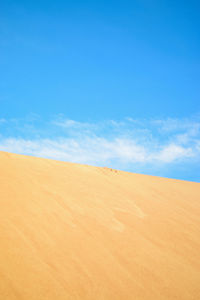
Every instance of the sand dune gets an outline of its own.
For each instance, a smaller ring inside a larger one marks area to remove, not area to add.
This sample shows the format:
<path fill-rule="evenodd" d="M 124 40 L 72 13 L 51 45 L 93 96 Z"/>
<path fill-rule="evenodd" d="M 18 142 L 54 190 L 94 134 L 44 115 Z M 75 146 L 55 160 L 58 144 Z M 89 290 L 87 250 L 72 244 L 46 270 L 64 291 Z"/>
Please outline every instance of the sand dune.
<path fill-rule="evenodd" d="M 148 176 L 89 166 L 0 152 L 0 290 L 0 299 L 4 300 L 21 299 L 27 300 L 114 299 L 160 299 L 186 299 L 200 299 L 200 183 L 195 183 Z"/>

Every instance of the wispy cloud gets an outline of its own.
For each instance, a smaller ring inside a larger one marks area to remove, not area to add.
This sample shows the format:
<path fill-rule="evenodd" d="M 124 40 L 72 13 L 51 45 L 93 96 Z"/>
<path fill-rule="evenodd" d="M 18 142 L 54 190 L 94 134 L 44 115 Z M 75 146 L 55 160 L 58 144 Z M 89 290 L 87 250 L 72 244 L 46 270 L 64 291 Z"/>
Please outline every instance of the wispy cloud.
<path fill-rule="evenodd" d="M 4 118 L 0 118 L 0 124 L 3 123 L 7 122 L 6 121 Z"/>
<path fill-rule="evenodd" d="M 28 118 L 17 122 L 12 120 L 5 120 L 1 125 L 5 127 L 0 136 L 0 150 L 43 157 L 88 164 L 101 165 L 107 165 L 116 168 L 129 169 L 134 166 L 139 165 L 169 166 L 176 163 L 192 161 L 196 161 L 200 162 L 200 120 L 185 120 L 172 119 L 164 120 L 135 120 L 128 118 L 119 121 L 113 120 L 109 120 L 95 123 L 89 122 L 80 122 L 60 117 L 48 122 L 43 122 L 38 118 Z"/>
<path fill-rule="evenodd" d="M 164 146 L 162 150 L 154 154 L 153 155 L 153 161 L 155 158 L 155 160 L 165 163 L 171 163 L 177 160 L 195 157 L 195 153 L 192 148 L 193 147 L 184 147 L 174 143 L 172 144 L 171 144 Z"/>

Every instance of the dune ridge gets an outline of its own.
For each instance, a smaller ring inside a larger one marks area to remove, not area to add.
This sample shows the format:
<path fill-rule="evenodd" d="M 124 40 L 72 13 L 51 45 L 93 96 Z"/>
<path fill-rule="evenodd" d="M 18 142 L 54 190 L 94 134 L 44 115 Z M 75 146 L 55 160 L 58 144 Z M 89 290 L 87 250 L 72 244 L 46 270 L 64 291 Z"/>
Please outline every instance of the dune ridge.
<path fill-rule="evenodd" d="M 0 153 L 0 300 L 19 300 L 114 299 L 143 299 L 171 299 L 186 300 L 191 299 L 196 300 L 200 299 L 200 184 L 196 183 L 137 174 L 104 168 L 89 166 L 3 152 Z"/>

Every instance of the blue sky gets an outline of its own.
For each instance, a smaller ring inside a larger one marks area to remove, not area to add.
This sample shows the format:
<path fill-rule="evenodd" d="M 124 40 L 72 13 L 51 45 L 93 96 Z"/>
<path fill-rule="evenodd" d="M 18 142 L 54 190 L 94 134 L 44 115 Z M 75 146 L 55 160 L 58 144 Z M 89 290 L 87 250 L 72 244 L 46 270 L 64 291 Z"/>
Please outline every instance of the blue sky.
<path fill-rule="evenodd" d="M 0 5 L 0 150 L 103 166 L 105 165 L 129 171 L 196 181 L 200 181 L 200 103 L 199 99 L 200 91 L 200 5 L 198 1 L 150 1 L 145 0 L 131 1 L 17 1 L 1 0 Z"/>

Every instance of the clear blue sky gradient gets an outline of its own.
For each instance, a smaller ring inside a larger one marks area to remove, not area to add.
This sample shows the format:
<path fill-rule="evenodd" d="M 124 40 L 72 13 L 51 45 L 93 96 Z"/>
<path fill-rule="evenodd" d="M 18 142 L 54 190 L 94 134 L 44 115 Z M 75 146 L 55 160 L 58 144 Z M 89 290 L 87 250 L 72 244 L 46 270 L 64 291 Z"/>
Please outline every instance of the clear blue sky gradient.
<path fill-rule="evenodd" d="M 129 1 L 49 1 L 19 1 L 0 0 L 0 118 L 7 120 L 13 118 L 18 119 L 23 118 L 29 114 L 37 114 L 44 120 L 60 114 L 71 120 L 95 123 L 104 120 L 114 120 L 119 121 L 127 117 L 135 119 L 166 119 L 171 118 L 183 120 L 199 114 L 200 110 L 200 1 L 147 0 Z M 194 165 L 195 172 L 191 178 L 199 181 L 197 166 Z M 14 127 L 11 135 L 16 136 Z M 180 174 L 176 176 L 182 178 Z"/>

